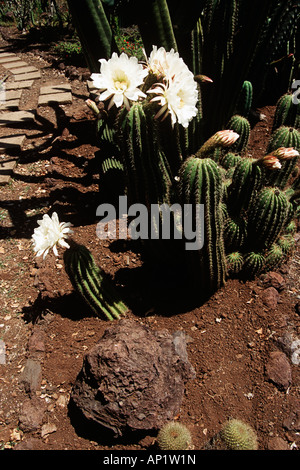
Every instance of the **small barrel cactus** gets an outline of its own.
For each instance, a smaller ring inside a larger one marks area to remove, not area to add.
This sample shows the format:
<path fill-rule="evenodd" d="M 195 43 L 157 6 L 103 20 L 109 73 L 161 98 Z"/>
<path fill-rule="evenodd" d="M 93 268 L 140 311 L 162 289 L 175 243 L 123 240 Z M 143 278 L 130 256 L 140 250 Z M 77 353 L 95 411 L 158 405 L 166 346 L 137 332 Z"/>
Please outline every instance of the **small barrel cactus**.
<path fill-rule="evenodd" d="M 187 450 L 190 446 L 192 441 L 191 434 L 187 427 L 181 423 L 175 422 L 169 422 L 162 427 L 159 431 L 157 437 L 157 441 L 158 447 L 162 450 Z"/>
<path fill-rule="evenodd" d="M 257 436 L 255 432 L 251 426 L 238 419 L 230 419 L 223 427 L 220 433 L 221 438 L 225 443 L 227 448 L 231 450 L 257 450 L 258 448 Z"/>

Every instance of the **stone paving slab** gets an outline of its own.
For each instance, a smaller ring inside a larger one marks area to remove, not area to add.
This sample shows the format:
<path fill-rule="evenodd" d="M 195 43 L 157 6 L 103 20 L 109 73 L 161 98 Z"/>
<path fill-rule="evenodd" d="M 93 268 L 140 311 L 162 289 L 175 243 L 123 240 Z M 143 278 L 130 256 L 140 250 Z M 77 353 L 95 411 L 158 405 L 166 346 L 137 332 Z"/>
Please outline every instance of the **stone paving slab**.
<path fill-rule="evenodd" d="M 0 104 L 0 110 L 15 110 L 19 109 L 20 100 L 18 99 L 14 99 L 16 100 L 12 100 L 6 101 Z"/>
<path fill-rule="evenodd" d="M 26 80 L 22 81 L 12 82 L 6 83 L 5 89 L 6 87 L 6 91 L 9 90 L 17 90 L 26 88 L 30 88 L 33 84 L 33 80 Z"/>
<path fill-rule="evenodd" d="M 5 100 L 11 100 L 20 99 L 22 94 L 22 90 L 10 90 L 5 92 Z"/>
<path fill-rule="evenodd" d="M 0 184 L 3 185 L 8 183 L 10 179 L 11 175 L 11 174 L 17 163 L 17 159 L 11 159 L 8 161 L 0 162 Z"/>
<path fill-rule="evenodd" d="M 20 150 L 26 136 L 24 135 L 13 135 L 11 136 L 1 137 L 0 140 L 0 151 L 3 152 L 11 150 Z"/>
<path fill-rule="evenodd" d="M 19 123 L 20 124 L 25 122 L 32 121 L 35 119 L 35 112 L 31 111 L 18 111 L 14 112 L 7 112 L 0 114 L 0 126 L 2 126 L 10 124 L 15 124 Z"/>
<path fill-rule="evenodd" d="M 27 66 L 25 67 L 11 68 L 9 69 L 12 74 L 16 75 L 24 73 L 34 72 L 38 72 L 38 68 L 37 70 L 34 66 Z"/>
<path fill-rule="evenodd" d="M 98 91 L 98 88 L 95 87 L 93 82 L 92 80 L 88 80 L 87 82 L 88 90 L 91 91 Z"/>
<path fill-rule="evenodd" d="M 20 61 L 21 63 L 21 59 L 20 59 L 15 55 L 11 55 L 13 56 L 1 57 L 0 55 L 0 62 L 1 64 L 6 63 Z"/>
<path fill-rule="evenodd" d="M 10 61 L 6 63 L 6 62 L 1 64 L 4 68 L 8 69 L 27 66 L 29 65 L 25 62 L 21 60 L 16 60 L 14 61 Z"/>
<path fill-rule="evenodd" d="M 48 86 L 44 86 L 40 88 L 40 94 L 42 95 L 55 93 L 66 92 L 71 92 L 71 85 L 67 83 L 65 84 L 60 84 Z"/>
<path fill-rule="evenodd" d="M 0 57 L 16 56 L 16 54 L 15 53 L 6 51 L 2 49 L 0 49 Z"/>
<path fill-rule="evenodd" d="M 38 71 L 29 73 L 20 74 L 15 76 L 15 81 L 20 81 L 27 80 L 36 79 L 41 77 L 41 74 L 39 70 Z"/>
<path fill-rule="evenodd" d="M 39 97 L 38 105 L 41 106 L 46 106 L 52 103 L 64 104 L 68 104 L 72 103 L 72 93 L 68 92 L 64 93 L 56 93 L 41 95 Z"/>

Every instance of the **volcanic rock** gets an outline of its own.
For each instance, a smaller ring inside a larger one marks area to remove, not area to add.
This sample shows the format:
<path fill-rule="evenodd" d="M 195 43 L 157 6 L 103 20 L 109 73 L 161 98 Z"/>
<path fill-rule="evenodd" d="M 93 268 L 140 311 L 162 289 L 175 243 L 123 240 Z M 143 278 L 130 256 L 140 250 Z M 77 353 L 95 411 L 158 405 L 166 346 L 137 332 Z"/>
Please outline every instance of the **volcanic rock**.
<path fill-rule="evenodd" d="M 133 431 L 159 429 L 166 421 L 171 420 L 177 415 L 180 409 L 185 389 L 185 383 L 190 379 L 195 378 L 195 372 L 187 358 L 185 334 L 180 331 L 170 334 L 167 330 L 153 331 L 147 327 L 131 320 L 123 319 L 106 330 L 103 336 L 89 352 L 85 355 L 82 368 L 78 375 L 71 392 L 70 402 L 88 420 L 112 433 L 114 437 L 122 436 L 124 432 Z"/>

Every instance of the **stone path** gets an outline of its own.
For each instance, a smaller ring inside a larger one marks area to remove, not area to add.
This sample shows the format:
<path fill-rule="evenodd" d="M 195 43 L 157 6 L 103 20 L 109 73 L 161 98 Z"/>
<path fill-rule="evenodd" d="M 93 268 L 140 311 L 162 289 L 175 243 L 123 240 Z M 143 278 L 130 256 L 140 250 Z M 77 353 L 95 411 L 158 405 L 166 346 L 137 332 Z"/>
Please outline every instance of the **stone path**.
<path fill-rule="evenodd" d="M 23 90 L 31 88 L 35 82 L 41 78 L 41 74 L 40 70 L 19 58 L 14 52 L 8 52 L 4 49 L 0 49 L 0 66 L 4 68 L 9 76 L 14 80 L 0 84 L 0 127 L 11 126 L 17 127 L 19 123 L 21 124 L 33 122 L 35 118 L 35 111 L 31 109 L 29 110 L 19 110 Z M 40 87 L 40 93 L 38 101 L 38 106 L 47 106 L 53 104 L 68 104 L 72 103 L 72 93 L 70 84 L 67 83 L 59 85 L 52 85 Z M 4 155 L 11 154 L 12 151 L 17 152 L 21 151 L 26 135 L 18 131 L 16 134 L 0 137 L 0 154 Z M 0 163 L 0 184 L 4 184 L 8 183 L 13 170 L 17 163 L 18 157 L 9 157 Z M 4 78 L 0 76 L 0 80 Z"/>

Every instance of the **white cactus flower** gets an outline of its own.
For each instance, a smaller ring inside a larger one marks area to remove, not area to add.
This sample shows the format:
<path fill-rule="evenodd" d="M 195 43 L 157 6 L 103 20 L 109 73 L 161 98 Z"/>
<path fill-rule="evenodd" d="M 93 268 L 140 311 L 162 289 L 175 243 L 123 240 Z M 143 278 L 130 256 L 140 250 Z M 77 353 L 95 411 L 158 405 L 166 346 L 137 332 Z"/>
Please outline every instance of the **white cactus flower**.
<path fill-rule="evenodd" d="M 158 48 L 154 45 L 148 61 L 148 66 L 150 71 L 163 79 L 163 83 L 156 83 L 147 93 L 156 95 L 150 101 L 157 102 L 162 106 L 155 117 L 163 116 L 164 120 L 169 113 L 171 116 L 172 127 L 177 122 L 184 127 L 187 127 L 192 118 L 196 116 L 197 112 L 196 104 L 198 100 L 198 93 L 197 84 L 194 79 L 193 75 L 177 52 L 172 49 L 170 52 L 166 52 L 164 48 Z"/>
<path fill-rule="evenodd" d="M 128 57 L 124 52 L 119 56 L 114 52 L 110 60 L 102 59 L 98 60 L 101 64 L 100 73 L 94 73 L 90 76 L 96 88 L 102 91 L 99 98 L 102 102 L 110 98 L 109 109 L 115 104 L 118 107 L 122 106 L 123 102 L 128 109 L 130 107 L 129 100 L 136 101 L 140 98 L 145 98 L 146 96 L 139 88 L 148 72 L 147 68 L 144 68 L 138 61 L 136 57 Z"/>
<path fill-rule="evenodd" d="M 51 217 L 47 214 L 44 215 L 42 219 L 37 221 L 39 227 L 35 228 L 32 236 L 33 248 L 37 256 L 43 255 L 44 259 L 52 247 L 55 256 L 58 256 L 57 245 L 67 248 L 69 248 L 68 242 L 67 244 L 65 240 L 69 235 L 69 234 L 73 232 L 70 227 L 73 225 L 71 223 L 59 222 L 58 216 L 56 212 L 54 212 Z"/>

